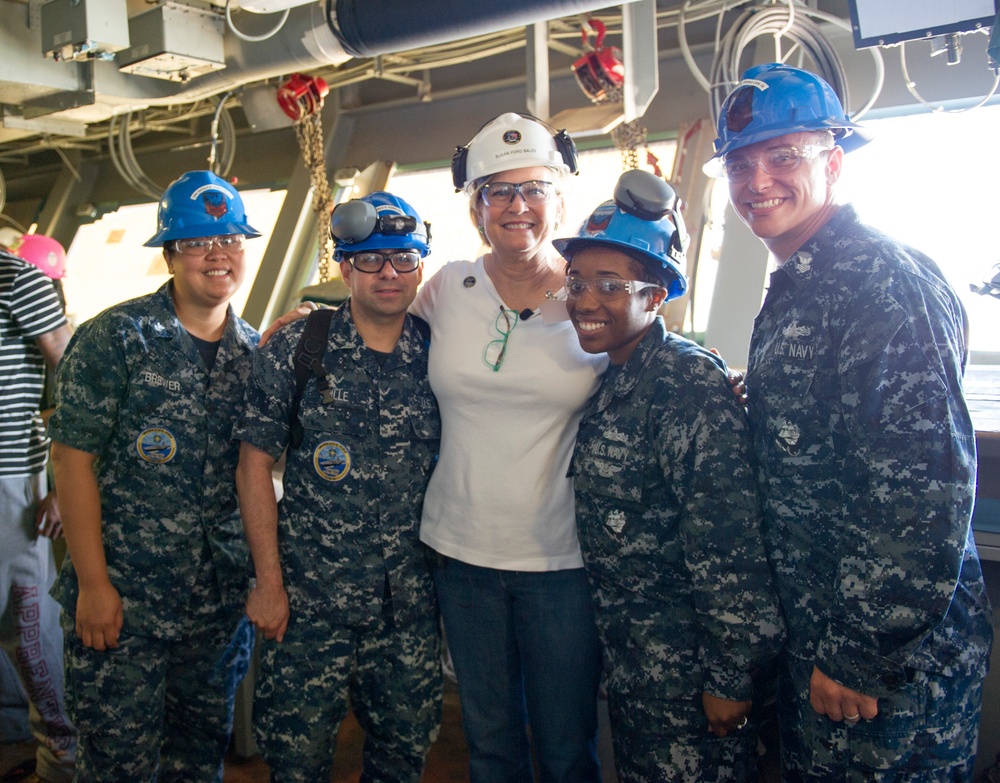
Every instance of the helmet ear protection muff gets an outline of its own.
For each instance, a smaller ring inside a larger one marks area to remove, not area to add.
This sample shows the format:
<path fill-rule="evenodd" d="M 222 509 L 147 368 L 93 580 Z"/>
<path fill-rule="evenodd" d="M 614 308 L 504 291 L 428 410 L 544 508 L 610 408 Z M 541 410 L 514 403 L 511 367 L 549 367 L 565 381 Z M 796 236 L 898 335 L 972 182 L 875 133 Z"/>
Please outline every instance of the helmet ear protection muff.
<path fill-rule="evenodd" d="M 385 214 L 380 216 L 373 205 L 365 201 L 355 200 L 338 204 L 334 209 L 331 216 L 331 237 L 335 242 L 354 244 L 364 241 L 376 233 L 388 236 L 402 236 L 412 234 L 417 228 L 417 219 L 411 215 Z M 429 228 L 429 224 L 424 223 L 425 227 Z"/>
<path fill-rule="evenodd" d="M 335 260 L 341 260 L 348 254 L 361 251 L 392 248 L 399 249 L 417 249 L 424 258 L 430 251 L 431 231 L 430 223 L 421 220 L 413 207 L 402 199 L 391 194 L 379 191 L 364 197 L 337 204 L 332 211 L 330 221 L 330 234 L 335 246 Z"/>
<path fill-rule="evenodd" d="M 658 221 L 666 217 L 670 218 L 675 227 L 667 252 L 668 257 L 681 267 L 684 263 L 689 240 L 682 217 L 678 209 L 676 193 L 669 183 L 660 178 L 638 170 L 631 170 L 622 174 L 616 184 L 613 199 L 618 208 L 624 212 L 646 221 Z"/>
<path fill-rule="evenodd" d="M 556 150 L 562 162 L 568 169 L 570 174 L 576 175 L 579 171 L 577 149 L 574 141 L 565 130 L 557 130 L 542 120 L 527 113 L 511 113 L 531 122 L 536 123 L 546 129 L 551 136 Z M 462 191 L 470 179 L 468 167 L 468 159 L 470 149 L 485 128 L 499 119 L 499 117 L 491 120 L 482 126 L 480 130 L 469 144 L 462 146 L 457 146 L 453 154 L 451 166 L 453 182 L 456 192 Z"/>
<path fill-rule="evenodd" d="M 580 228 L 576 236 L 553 240 L 553 245 L 568 261 L 578 251 L 590 245 L 603 246 L 628 255 L 657 273 L 667 291 L 668 300 L 682 295 L 687 289 L 687 280 L 683 271 L 688 240 L 683 221 L 677 207 L 677 197 L 672 187 L 661 178 L 647 171 L 632 170 L 621 174 L 615 188 L 613 199 L 600 204 Z"/>

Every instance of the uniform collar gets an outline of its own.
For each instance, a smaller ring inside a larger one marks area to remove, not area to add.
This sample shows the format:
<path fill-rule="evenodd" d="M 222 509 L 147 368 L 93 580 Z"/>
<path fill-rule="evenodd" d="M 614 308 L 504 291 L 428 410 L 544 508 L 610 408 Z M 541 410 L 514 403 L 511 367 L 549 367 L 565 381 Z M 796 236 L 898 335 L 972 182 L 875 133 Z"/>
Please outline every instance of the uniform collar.
<path fill-rule="evenodd" d="M 153 331 L 157 337 L 173 340 L 183 335 L 187 338 L 183 342 L 194 344 L 178 319 L 171 292 L 173 284 L 173 280 L 169 280 L 151 295 L 149 313 Z M 254 350 L 259 339 L 259 334 L 247 324 L 236 317 L 230 304 L 227 309 L 227 318 L 226 327 L 220 342 L 220 355 L 228 354 L 229 350 L 239 353 L 249 353 Z"/>
<path fill-rule="evenodd" d="M 602 385 L 596 407 L 602 409 L 608 406 L 614 397 L 624 397 L 629 395 L 645 374 L 649 365 L 655 360 L 658 348 L 667 340 L 667 331 L 662 316 L 657 315 L 654 321 L 625 363 L 617 369 L 609 368 L 609 382 Z"/>
<path fill-rule="evenodd" d="M 348 299 L 339 305 L 332 317 L 328 345 L 330 350 L 340 350 L 355 351 L 367 349 L 354 324 Z M 390 356 L 396 357 L 391 363 L 410 364 L 423 349 L 426 338 L 418 331 L 416 319 L 407 312 L 401 336 Z"/>
<path fill-rule="evenodd" d="M 852 205 L 847 204 L 840 207 L 835 214 L 778 269 L 772 275 L 772 286 L 780 280 L 786 281 L 798 289 L 808 286 L 827 268 L 834 263 L 834 255 L 828 251 L 844 231 L 847 225 L 857 223 L 858 219 L 856 211 Z"/>

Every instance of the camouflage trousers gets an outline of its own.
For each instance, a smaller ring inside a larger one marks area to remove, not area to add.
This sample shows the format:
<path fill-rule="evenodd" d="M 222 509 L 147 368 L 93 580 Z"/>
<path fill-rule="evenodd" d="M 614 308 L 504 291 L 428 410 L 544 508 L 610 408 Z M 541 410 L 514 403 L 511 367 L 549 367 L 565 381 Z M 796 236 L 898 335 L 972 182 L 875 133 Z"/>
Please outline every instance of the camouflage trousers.
<path fill-rule="evenodd" d="M 232 628 L 208 628 L 179 640 L 165 640 L 121 633 L 118 648 L 101 652 L 83 646 L 75 632 L 73 620 L 65 611 L 61 617 L 66 640 L 66 695 L 70 713 L 80 733 L 75 783 L 222 783 L 223 761 L 230 737 L 236 689 L 248 669 L 253 640 L 252 626 L 244 618 L 234 634 Z"/>
<path fill-rule="evenodd" d="M 778 697 L 778 715 L 781 735 L 783 782 L 789 783 L 972 783 L 982 695 L 982 678 L 949 678 L 912 670 L 905 685 L 891 696 L 878 698 L 878 714 L 873 720 L 862 720 L 853 726 L 816 714 L 809 703 L 809 680 L 815 663 L 785 655 L 779 676 Z"/>
<path fill-rule="evenodd" d="M 264 757 L 272 769 L 271 782 L 315 783 L 330 780 L 338 728 L 350 707 L 366 733 L 361 780 L 367 783 L 418 783 L 427 753 L 440 727 L 442 688 L 437 620 L 433 611 L 399 628 L 387 617 L 365 627 L 346 626 L 331 622 L 320 612 L 293 609 L 283 642 L 263 641 L 254 708 L 254 728 Z"/>
<path fill-rule="evenodd" d="M 710 734 L 700 698 L 660 700 L 644 695 L 627 696 L 608 692 L 609 712 L 616 770 L 620 783 L 689 783 L 696 781 L 727 783 L 751 783 L 757 779 L 757 723 L 752 718 L 746 727 L 723 738 Z"/>

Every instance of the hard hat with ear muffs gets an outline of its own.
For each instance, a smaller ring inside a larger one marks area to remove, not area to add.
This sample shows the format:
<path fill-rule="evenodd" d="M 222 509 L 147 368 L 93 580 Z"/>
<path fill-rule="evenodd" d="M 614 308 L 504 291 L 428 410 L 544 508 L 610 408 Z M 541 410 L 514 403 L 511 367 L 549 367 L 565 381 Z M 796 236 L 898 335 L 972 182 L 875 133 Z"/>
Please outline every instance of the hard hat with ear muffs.
<path fill-rule="evenodd" d="M 662 179 L 647 171 L 631 170 L 621 175 L 615 187 L 614 199 L 600 204 L 583 224 L 575 237 L 552 240 L 553 244 L 564 257 L 571 260 L 575 253 L 589 246 L 604 246 L 632 257 L 658 276 L 667 290 L 667 300 L 680 296 L 687 290 L 687 280 L 682 270 L 687 246 L 687 238 L 683 221 L 676 207 L 676 196 L 672 187 Z"/>
<path fill-rule="evenodd" d="M 550 166 L 569 174 L 579 173 L 575 143 L 565 130 L 557 130 L 532 115 L 507 112 L 486 123 L 467 145 L 457 147 L 452 159 L 453 183 L 457 192 L 467 188 L 476 181 L 503 171 L 534 166 Z"/>
<path fill-rule="evenodd" d="M 332 212 L 330 223 L 331 236 L 335 244 L 334 259 L 340 261 L 352 253 L 375 250 L 417 250 L 423 258 L 430 253 L 430 224 L 422 221 L 415 209 L 403 199 L 388 192 L 378 191 L 360 198 L 338 204 Z"/>

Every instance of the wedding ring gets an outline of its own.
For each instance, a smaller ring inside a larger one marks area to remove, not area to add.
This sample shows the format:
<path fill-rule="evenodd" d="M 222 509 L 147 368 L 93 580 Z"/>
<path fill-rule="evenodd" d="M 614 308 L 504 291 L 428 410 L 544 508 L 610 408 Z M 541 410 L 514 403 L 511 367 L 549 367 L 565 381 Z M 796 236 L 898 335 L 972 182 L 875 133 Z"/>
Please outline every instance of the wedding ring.
<path fill-rule="evenodd" d="M 860 719 L 860 712 L 852 716 L 844 716 L 845 722 L 852 723 L 857 723 Z"/>

